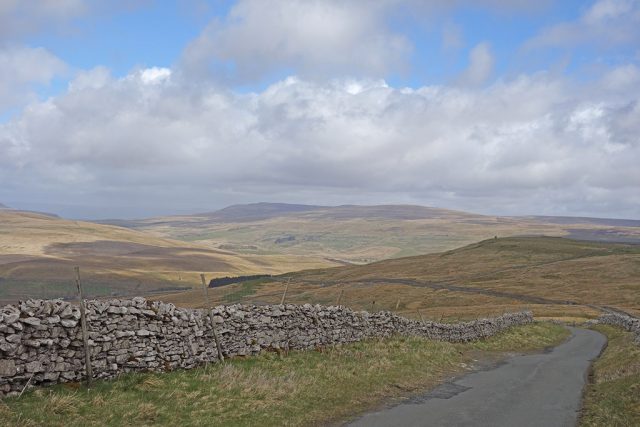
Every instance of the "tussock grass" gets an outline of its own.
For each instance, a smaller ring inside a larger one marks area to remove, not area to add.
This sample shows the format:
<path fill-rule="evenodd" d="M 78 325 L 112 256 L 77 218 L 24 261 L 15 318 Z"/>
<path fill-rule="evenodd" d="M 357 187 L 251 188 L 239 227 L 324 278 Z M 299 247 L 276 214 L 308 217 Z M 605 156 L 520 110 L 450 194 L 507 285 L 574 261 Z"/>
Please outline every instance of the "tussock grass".
<path fill-rule="evenodd" d="M 303 352 L 290 352 L 287 356 L 268 352 L 255 357 L 233 359 L 224 364 L 213 364 L 189 371 L 178 371 L 162 374 L 126 374 L 113 381 L 97 381 L 91 390 L 65 385 L 28 392 L 20 398 L 6 399 L 0 406 L 0 426 L 32 425 L 73 426 L 122 425 L 204 425 L 263 426 L 314 425 L 340 421 L 379 404 L 387 399 L 428 389 L 465 370 L 479 357 L 496 357 L 497 352 L 534 350 L 558 343 L 565 337 L 565 328 L 550 324 L 534 324 L 515 328 L 482 342 L 454 344 L 409 337 L 397 337 L 381 340 L 373 340 Z"/>
<path fill-rule="evenodd" d="M 569 337 L 570 333 L 568 329 L 556 325 L 552 328 L 549 323 L 538 322 L 524 327 L 512 328 L 490 339 L 478 341 L 468 344 L 477 350 L 499 352 L 506 352 L 513 351 L 524 352 L 537 350 L 555 346 Z"/>
<path fill-rule="evenodd" d="M 585 396 L 581 425 L 586 426 L 616 426 L 623 427 L 640 425 L 640 347 L 633 343 L 633 334 L 612 326 L 600 325 L 593 328 L 606 335 L 609 341 L 606 349 L 598 360 L 594 363 L 592 382 L 588 387 Z"/>

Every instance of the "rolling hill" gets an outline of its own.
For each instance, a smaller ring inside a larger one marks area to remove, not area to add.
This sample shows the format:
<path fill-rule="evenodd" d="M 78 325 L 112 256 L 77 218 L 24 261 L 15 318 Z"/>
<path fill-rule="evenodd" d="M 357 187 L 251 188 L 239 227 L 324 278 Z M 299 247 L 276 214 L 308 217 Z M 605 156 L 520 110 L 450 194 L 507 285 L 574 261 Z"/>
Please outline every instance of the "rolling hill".
<path fill-rule="evenodd" d="M 217 295 L 223 300 L 231 295 L 243 301 L 279 303 L 286 282 L 290 281 L 286 301 L 300 303 L 342 303 L 357 309 L 397 311 L 406 316 L 436 319 L 470 318 L 526 308 L 532 309 L 537 316 L 584 317 L 596 316 L 603 305 L 640 315 L 640 245 L 613 243 L 590 242 L 550 237 L 511 237 L 486 240 L 449 251 L 439 253 L 380 261 L 372 264 L 303 271 L 268 280 L 216 289 Z M 185 305 L 198 305 L 198 298 L 189 298 L 189 292 L 176 295 L 165 295 L 162 299 Z"/>
<path fill-rule="evenodd" d="M 246 205 L 235 205 L 216 212 L 185 216 L 172 216 L 133 221 L 107 221 L 103 222 L 119 225 L 173 239 L 199 243 L 208 247 L 255 255 L 278 254 L 289 255 L 308 255 L 348 263 L 362 264 L 380 260 L 445 251 L 496 236 L 548 235 L 600 241 L 640 242 L 640 221 L 634 220 L 551 217 L 509 217 L 489 216 L 451 210 L 409 205 L 357 206 L 349 205 L 335 207 L 259 203 Z"/>
<path fill-rule="evenodd" d="M 525 235 L 590 236 L 604 240 L 640 241 L 640 221 L 551 217 L 497 217 L 419 206 L 343 206 L 333 207 L 261 203 L 232 206 L 216 212 L 187 216 L 177 216 L 130 221 L 106 221 L 110 224 L 67 220 L 46 214 L 5 209 L 0 210 L 0 301 L 12 301 L 30 296 L 39 297 L 74 296 L 73 266 L 80 265 L 89 296 L 179 293 L 166 298 L 184 305 L 203 304 L 198 273 L 205 272 L 209 278 L 253 274 L 276 274 L 343 265 L 342 269 L 308 271 L 294 275 L 291 295 L 308 295 L 299 302 L 333 302 L 336 298 L 336 283 L 349 283 L 349 294 L 356 306 L 366 308 L 376 297 L 376 304 L 396 305 L 397 291 L 416 301 L 399 303 L 399 308 L 415 312 L 414 307 L 423 307 L 429 315 L 437 307 L 444 308 L 437 315 L 442 316 L 457 306 L 468 305 L 471 311 L 527 302 L 541 304 L 536 298 L 546 298 L 549 306 L 576 304 L 594 304 L 600 301 L 623 308 L 634 307 L 638 302 L 620 290 L 636 290 L 637 268 L 636 246 L 629 244 L 598 243 L 548 238 L 524 238 Z M 225 296 L 227 302 L 262 289 L 266 300 L 269 293 L 281 294 L 282 283 L 245 284 L 235 296 Z M 449 288 L 409 285 L 401 280 L 411 280 L 448 283 Z M 492 292 L 452 291 L 452 285 L 485 288 Z M 581 288 L 579 283 L 601 283 L 599 288 Z M 426 295 L 434 303 L 416 302 Z"/>
<path fill-rule="evenodd" d="M 125 228 L 64 219 L 44 214 L 5 209 L 0 211 L 0 302 L 9 302 L 29 297 L 72 297 L 75 293 L 73 266 L 80 265 L 87 295 L 92 296 L 117 295 L 142 295 L 163 291 L 188 289 L 200 285 L 199 272 L 207 273 L 209 277 L 253 273 L 279 273 L 306 268 L 331 265 L 329 261 L 307 257 L 296 257 L 239 255 L 229 251 L 207 248 L 195 243 L 189 243 L 165 238 Z"/>

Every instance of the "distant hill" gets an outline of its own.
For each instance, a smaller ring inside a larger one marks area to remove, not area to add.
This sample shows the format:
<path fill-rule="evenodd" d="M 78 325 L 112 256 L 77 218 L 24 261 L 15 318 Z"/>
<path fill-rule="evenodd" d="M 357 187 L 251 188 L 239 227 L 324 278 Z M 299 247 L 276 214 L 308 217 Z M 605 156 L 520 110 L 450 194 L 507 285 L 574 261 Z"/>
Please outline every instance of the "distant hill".
<path fill-rule="evenodd" d="M 532 216 L 531 218 L 544 222 L 567 225 L 568 224 L 587 224 L 611 226 L 636 227 L 640 227 L 640 220 L 606 218 L 578 217 L 548 216 Z"/>
<path fill-rule="evenodd" d="M 372 219 L 385 219 L 412 220 L 428 218 L 447 217 L 458 215 L 462 217 L 472 216 L 473 215 L 458 211 L 411 205 L 374 205 L 370 206 L 356 205 L 326 206 L 303 205 L 279 203 L 263 203 L 235 205 L 207 214 L 193 215 L 197 216 L 207 216 L 213 219 L 229 222 L 256 221 L 307 213 L 312 217 L 318 219 L 329 219 L 338 220 L 367 218 Z"/>
<path fill-rule="evenodd" d="M 640 243 L 640 221 L 552 217 L 499 217 L 431 207 L 408 205 L 361 206 L 357 205 L 326 206 L 297 205 L 278 203 L 258 203 L 245 205 L 235 205 L 218 211 L 193 215 L 170 216 L 132 221 L 109 220 L 100 222 L 123 226 L 174 239 L 200 243 L 211 248 L 218 248 L 248 254 L 310 255 L 348 263 L 366 263 L 378 260 L 444 251 L 492 237 L 535 235 L 563 236 L 588 240 Z"/>
<path fill-rule="evenodd" d="M 142 295 L 201 286 L 199 273 L 207 273 L 208 278 L 262 273 L 275 274 L 298 269 L 339 264 L 308 257 L 292 257 L 285 262 L 279 257 L 265 256 L 258 259 L 254 256 L 236 254 L 229 251 L 207 248 L 199 244 L 174 240 L 126 228 L 63 219 L 39 213 L 2 209 L 0 213 L 0 302 L 7 302 L 30 297 L 67 297 L 75 295 L 73 267 L 80 266 L 85 283 L 87 296 L 121 295 Z"/>
<path fill-rule="evenodd" d="M 1 203 L 0 204 L 0 209 L 9 209 L 9 207 Z"/>
<path fill-rule="evenodd" d="M 233 205 L 211 213 L 197 214 L 194 216 L 205 216 L 217 221 L 232 222 L 255 221 L 263 220 L 283 216 L 290 214 L 312 211 L 325 208 L 320 206 L 279 203 L 266 203 L 262 202 L 258 203 L 239 205 Z"/>

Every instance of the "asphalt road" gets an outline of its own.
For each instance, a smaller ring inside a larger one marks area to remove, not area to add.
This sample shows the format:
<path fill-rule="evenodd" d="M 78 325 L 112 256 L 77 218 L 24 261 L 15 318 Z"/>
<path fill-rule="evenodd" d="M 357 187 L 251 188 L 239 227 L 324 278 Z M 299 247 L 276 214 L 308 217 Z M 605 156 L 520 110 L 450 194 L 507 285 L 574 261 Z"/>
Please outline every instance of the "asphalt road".
<path fill-rule="evenodd" d="M 445 384 L 424 395 L 393 407 L 367 414 L 349 425 L 354 426 L 513 426 L 521 427 L 526 426 L 575 426 L 589 366 L 592 360 L 598 356 L 606 342 L 606 338 L 598 332 L 582 329 L 571 328 L 572 335 L 570 339 L 547 353 L 515 356 L 493 369 L 471 373 L 451 383 Z"/>

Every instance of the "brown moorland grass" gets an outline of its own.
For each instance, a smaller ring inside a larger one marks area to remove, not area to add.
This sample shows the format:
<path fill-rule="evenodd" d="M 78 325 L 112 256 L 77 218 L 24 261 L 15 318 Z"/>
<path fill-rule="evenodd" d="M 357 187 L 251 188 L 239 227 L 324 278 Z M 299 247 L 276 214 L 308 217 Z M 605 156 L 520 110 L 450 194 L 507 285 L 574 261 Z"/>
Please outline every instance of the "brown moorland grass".
<path fill-rule="evenodd" d="M 0 406 L 0 424 L 8 426 L 173 425 L 227 425 L 242 426 L 321 425 L 339 421 L 371 408 L 391 398 L 407 396 L 429 388 L 471 368 L 475 359 L 499 359 L 507 352 L 535 351 L 557 344 L 566 338 L 568 331 L 559 325 L 539 323 L 513 328 L 487 340 L 463 344 L 431 341 L 419 338 L 395 337 L 382 340 L 370 340 L 348 345 L 324 348 L 317 351 L 292 352 L 287 355 L 264 353 L 255 357 L 233 359 L 224 364 L 214 364 L 188 371 L 178 371 L 162 374 L 126 374 L 113 381 L 98 381 L 91 390 L 63 385 L 28 392 L 23 397 L 6 399 Z"/>
<path fill-rule="evenodd" d="M 74 296 L 73 267 L 77 265 L 81 267 L 86 286 L 86 292 L 88 296 L 138 295 L 171 290 L 188 289 L 200 285 L 199 273 L 207 273 L 209 277 L 257 273 L 277 274 L 289 271 L 338 264 L 326 260 L 307 257 L 285 257 L 278 255 L 267 255 L 259 257 L 204 247 L 195 243 L 188 243 L 120 227 L 68 220 L 42 214 L 9 210 L 0 210 L 0 302 L 10 302 L 31 297 L 48 298 Z"/>
<path fill-rule="evenodd" d="M 385 279 L 406 279 L 419 283 L 430 283 L 459 286 L 468 291 L 487 290 L 503 295 L 523 296 L 525 301 L 512 298 L 520 305 L 532 304 L 536 301 L 526 301 L 527 297 L 548 299 L 547 304 L 570 302 L 580 305 L 609 305 L 624 309 L 637 309 L 640 305 L 640 245 L 589 242 L 547 237 L 523 237 L 518 238 L 491 239 L 445 253 L 383 261 L 365 266 L 352 266 L 296 273 L 292 275 L 293 280 L 310 283 L 332 284 L 358 282 L 363 283 L 384 283 Z M 463 300 L 462 292 L 452 292 Z"/>
<path fill-rule="evenodd" d="M 341 304 L 357 309 L 394 311 L 407 317 L 452 320 L 494 315 L 510 310 L 531 309 L 537 317 L 552 318 L 574 318 L 578 321 L 598 316 L 600 311 L 596 306 L 609 305 L 633 313 L 640 305 L 640 245 L 589 242 L 549 237 L 521 237 L 492 239 L 442 253 L 382 261 L 366 265 L 302 271 L 276 278 L 271 282 L 259 281 L 218 288 L 211 291 L 217 302 L 279 303 L 286 283 L 290 280 L 287 301 L 298 303 L 335 304 L 342 292 Z M 157 298 L 185 306 L 202 307 L 202 292 L 187 293 L 163 295 Z"/>

